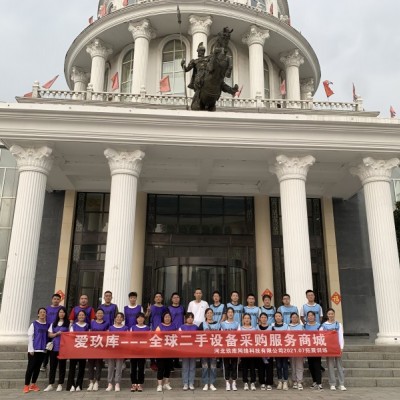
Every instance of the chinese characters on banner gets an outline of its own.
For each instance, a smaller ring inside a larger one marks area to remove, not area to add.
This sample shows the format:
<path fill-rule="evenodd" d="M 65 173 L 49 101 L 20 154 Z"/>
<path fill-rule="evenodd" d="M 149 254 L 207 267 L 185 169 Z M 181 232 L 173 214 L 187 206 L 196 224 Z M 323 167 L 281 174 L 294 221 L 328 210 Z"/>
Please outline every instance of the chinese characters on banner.
<path fill-rule="evenodd" d="M 59 359 L 84 358 L 88 359 L 115 358 L 169 358 L 224 357 L 292 357 L 317 356 L 328 356 L 337 357 L 341 355 L 337 332 L 333 331 L 253 331 L 249 332 L 237 331 L 173 331 L 169 332 L 80 332 L 63 333 L 61 337 L 61 346 L 59 354 Z"/>

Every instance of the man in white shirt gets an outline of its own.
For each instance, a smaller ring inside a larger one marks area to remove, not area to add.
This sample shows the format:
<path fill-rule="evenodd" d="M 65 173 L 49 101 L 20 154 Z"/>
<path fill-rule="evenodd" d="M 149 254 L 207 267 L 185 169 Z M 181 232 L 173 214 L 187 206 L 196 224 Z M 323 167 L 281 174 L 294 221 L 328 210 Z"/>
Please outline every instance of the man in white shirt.
<path fill-rule="evenodd" d="M 203 322 L 205 321 L 205 312 L 208 307 L 209 309 L 209 305 L 206 301 L 202 300 L 202 290 L 199 288 L 197 288 L 194 293 L 195 300 L 191 301 L 188 306 L 187 312 L 192 312 L 194 315 L 194 323 L 198 326 Z"/>

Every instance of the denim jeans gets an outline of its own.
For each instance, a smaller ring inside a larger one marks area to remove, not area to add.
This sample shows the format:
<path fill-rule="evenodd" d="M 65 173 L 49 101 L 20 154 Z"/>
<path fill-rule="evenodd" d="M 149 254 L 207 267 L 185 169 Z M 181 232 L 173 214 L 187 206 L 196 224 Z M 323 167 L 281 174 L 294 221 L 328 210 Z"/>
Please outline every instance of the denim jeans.
<path fill-rule="evenodd" d="M 203 385 L 208 384 L 214 384 L 216 379 L 216 365 L 217 363 L 216 358 L 203 358 L 201 359 L 202 369 L 202 381 Z"/>
<path fill-rule="evenodd" d="M 288 358 L 284 357 L 278 357 L 274 360 L 276 360 L 276 364 L 278 380 L 288 381 Z"/>
<path fill-rule="evenodd" d="M 183 384 L 186 385 L 194 385 L 195 376 L 196 368 L 196 359 L 192 358 L 183 358 L 182 361 L 182 376 Z"/>

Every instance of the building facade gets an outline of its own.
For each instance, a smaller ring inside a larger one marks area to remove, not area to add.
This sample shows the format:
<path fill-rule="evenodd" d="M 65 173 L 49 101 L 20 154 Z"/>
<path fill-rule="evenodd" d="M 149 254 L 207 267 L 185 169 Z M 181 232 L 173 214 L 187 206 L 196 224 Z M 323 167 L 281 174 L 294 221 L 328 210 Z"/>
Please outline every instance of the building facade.
<path fill-rule="evenodd" d="M 35 81 L 31 98 L 18 98 L 18 104 L 0 104 L 0 137 L 13 156 L 19 176 L 7 263 L 1 266 L 0 275 L 5 273 L 0 318 L 0 337 L 9 341 L 24 340 L 30 317 L 38 306 L 47 304 L 52 293 L 60 291 L 69 307 L 77 303 L 80 293 L 88 293 L 91 303 L 97 306 L 104 290 L 111 290 L 119 307 L 126 305 L 128 292 L 136 290 L 143 305 L 151 302 L 154 291 L 162 291 L 166 297 L 178 290 L 187 304 L 195 288 L 202 287 L 207 299 L 218 289 L 227 301 L 231 290 L 238 290 L 242 296 L 254 292 L 259 302 L 263 293 L 272 293 L 276 305 L 285 291 L 299 307 L 306 302 L 305 291 L 313 287 L 323 308 L 334 307 L 349 334 L 368 334 L 380 344 L 398 344 L 400 324 L 391 318 L 390 311 L 400 305 L 400 271 L 394 227 L 391 173 L 399 164 L 398 120 L 378 119 L 378 113 L 364 111 L 360 97 L 353 103 L 314 102 L 313 95 L 320 82 L 320 65 L 311 45 L 291 24 L 287 0 L 250 1 L 190 0 L 180 6 L 182 24 L 178 24 L 176 5 L 168 1 L 103 1 L 99 2 L 99 19 L 85 29 L 73 42 L 65 58 L 65 74 L 70 91 L 45 90 Z M 196 58 L 200 42 L 211 53 L 218 32 L 225 26 L 234 27 L 227 53 L 232 59 L 232 74 L 225 82 L 243 86 L 241 97 L 221 96 L 216 113 L 188 111 L 185 87 L 192 75 L 183 73 L 180 61 Z M 160 80 L 168 76 L 171 91 L 160 93 Z M 19 298 L 26 298 L 26 308 L 19 307 Z"/>

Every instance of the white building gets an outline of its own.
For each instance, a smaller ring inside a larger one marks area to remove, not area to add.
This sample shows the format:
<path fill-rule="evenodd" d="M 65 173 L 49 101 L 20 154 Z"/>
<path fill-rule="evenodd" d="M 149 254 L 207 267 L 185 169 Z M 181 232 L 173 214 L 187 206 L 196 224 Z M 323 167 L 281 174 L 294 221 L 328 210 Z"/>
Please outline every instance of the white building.
<path fill-rule="evenodd" d="M 25 338 L 32 308 L 47 304 L 52 292 L 63 291 L 68 305 L 76 304 L 80 292 L 87 293 L 95 306 L 103 290 L 111 290 L 120 308 L 127 302 L 128 291 L 135 290 L 146 305 L 157 289 L 168 295 L 179 290 L 187 303 L 195 287 L 202 287 L 207 298 L 217 288 L 226 300 L 233 288 L 243 293 L 256 292 L 258 300 L 266 290 L 273 292 L 276 305 L 284 292 L 290 293 L 294 304 L 301 306 L 305 301 L 305 291 L 313 287 L 324 307 L 333 306 L 349 333 L 376 335 L 378 344 L 398 344 L 400 322 L 391 317 L 393 309 L 400 309 L 400 271 L 392 211 L 391 172 L 397 167 L 400 145 L 398 120 L 378 119 L 378 113 L 364 111 L 361 98 L 355 103 L 313 102 L 313 95 L 320 82 L 320 68 L 316 54 L 305 38 L 291 25 L 287 0 L 187 0 L 180 5 L 182 24 L 180 37 L 175 2 L 165 1 L 112 1 L 100 0 L 99 13 L 107 12 L 75 38 L 65 58 L 65 73 L 70 91 L 47 90 L 34 83 L 32 98 L 18 98 L 18 104 L 0 104 L 0 138 L 13 154 L 20 172 L 0 315 L 0 334 L 3 340 L 15 341 Z M 181 60 L 195 58 L 200 41 L 211 52 L 217 33 L 226 25 L 234 29 L 229 47 L 233 63 L 232 83 L 243 85 L 241 98 L 221 97 L 216 113 L 186 111 Z M 160 94 L 159 81 L 168 74 L 172 92 Z M 118 72 L 119 88 L 112 91 L 111 80 Z M 285 80 L 287 95 L 282 99 L 279 85 Z M 0 279 L 5 270 L 5 263 L 0 264 Z"/>

